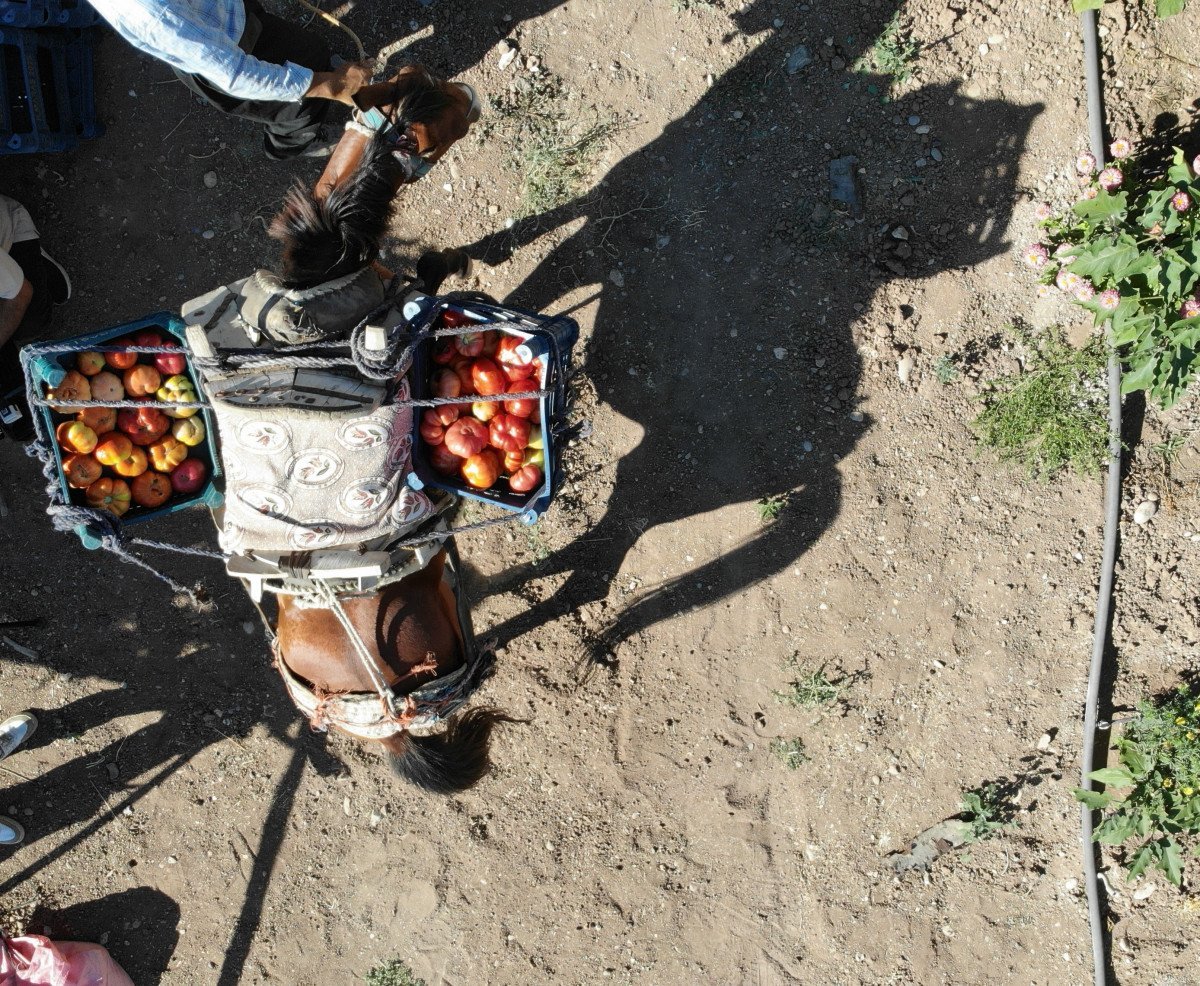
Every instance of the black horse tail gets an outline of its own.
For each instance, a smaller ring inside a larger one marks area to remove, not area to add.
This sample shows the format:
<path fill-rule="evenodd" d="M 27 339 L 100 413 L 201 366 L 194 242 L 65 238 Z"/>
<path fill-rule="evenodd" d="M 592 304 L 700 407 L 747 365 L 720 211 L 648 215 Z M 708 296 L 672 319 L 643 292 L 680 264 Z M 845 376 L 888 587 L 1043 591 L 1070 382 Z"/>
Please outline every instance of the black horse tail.
<path fill-rule="evenodd" d="M 466 790 L 482 779 L 491 767 L 489 752 L 490 737 L 495 726 L 502 722 L 522 722 L 493 707 L 474 708 L 448 719 L 445 732 L 425 737 L 417 737 L 400 733 L 384 741 L 390 766 L 395 774 L 404 780 L 428 791 L 444 794 Z"/>

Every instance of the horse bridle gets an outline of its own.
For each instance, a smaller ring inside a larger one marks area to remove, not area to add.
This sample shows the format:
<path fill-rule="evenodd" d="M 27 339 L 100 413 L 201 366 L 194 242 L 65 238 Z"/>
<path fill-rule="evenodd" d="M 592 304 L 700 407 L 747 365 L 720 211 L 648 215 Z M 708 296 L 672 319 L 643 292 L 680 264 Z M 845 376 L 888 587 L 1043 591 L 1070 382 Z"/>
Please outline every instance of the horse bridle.
<path fill-rule="evenodd" d="M 347 127 L 356 126 L 369 137 L 379 132 L 391 148 L 391 152 L 404 168 L 406 184 L 414 182 L 427 175 L 436 162 L 419 152 L 408 121 L 402 117 L 390 117 L 377 107 L 366 110 L 360 110 L 355 113 L 355 120 Z M 480 119 L 482 107 L 477 91 L 467 83 L 457 82 L 451 84 L 463 90 L 468 97 L 469 103 L 466 118 L 467 124 L 473 124 Z"/>

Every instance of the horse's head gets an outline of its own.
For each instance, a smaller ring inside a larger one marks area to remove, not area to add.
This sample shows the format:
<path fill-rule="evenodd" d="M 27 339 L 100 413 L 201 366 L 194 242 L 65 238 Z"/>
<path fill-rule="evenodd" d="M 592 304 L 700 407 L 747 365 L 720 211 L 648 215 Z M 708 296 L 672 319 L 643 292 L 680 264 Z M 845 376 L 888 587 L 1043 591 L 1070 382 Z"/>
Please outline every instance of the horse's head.
<path fill-rule="evenodd" d="M 363 268 L 375 260 L 391 218 L 394 196 L 402 185 L 418 180 L 465 134 L 480 115 L 479 97 L 470 86 L 437 78 L 420 65 L 405 66 L 389 80 L 364 87 L 355 96 L 358 109 L 312 191 L 298 184 L 288 193 L 282 211 L 274 218 L 268 232 L 283 243 L 282 279 L 286 288 L 308 288 Z"/>

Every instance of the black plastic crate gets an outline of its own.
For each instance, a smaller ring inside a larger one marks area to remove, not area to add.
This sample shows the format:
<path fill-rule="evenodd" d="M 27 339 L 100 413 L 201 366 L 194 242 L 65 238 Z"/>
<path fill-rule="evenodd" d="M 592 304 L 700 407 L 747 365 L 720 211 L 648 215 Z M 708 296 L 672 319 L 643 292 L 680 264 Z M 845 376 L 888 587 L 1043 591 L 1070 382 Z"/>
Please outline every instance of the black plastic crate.
<path fill-rule="evenodd" d="M 93 47 L 94 29 L 32 30 L 0 27 L 0 136 L 3 140 L 0 154 L 66 151 L 74 147 L 80 138 L 94 137 L 104 132 L 95 115 L 93 68 Z"/>

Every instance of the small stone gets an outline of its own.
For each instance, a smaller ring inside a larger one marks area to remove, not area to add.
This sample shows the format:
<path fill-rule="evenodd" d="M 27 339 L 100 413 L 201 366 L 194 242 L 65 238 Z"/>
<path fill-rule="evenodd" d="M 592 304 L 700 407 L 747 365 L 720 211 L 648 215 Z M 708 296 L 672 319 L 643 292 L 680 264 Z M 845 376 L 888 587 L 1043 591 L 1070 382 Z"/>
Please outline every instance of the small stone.
<path fill-rule="evenodd" d="M 656 249 L 661 250 L 666 248 L 671 243 L 671 237 L 665 233 L 656 238 Z"/>
<path fill-rule="evenodd" d="M 794 49 L 785 61 L 785 68 L 788 73 L 794 75 L 810 64 L 813 60 L 810 50 L 804 45 L 800 45 Z"/>
<path fill-rule="evenodd" d="M 908 116 L 907 121 L 908 125 L 914 127 L 918 126 L 921 122 L 921 118 L 916 114 Z"/>
<path fill-rule="evenodd" d="M 352 811 L 350 798 L 347 796 L 343 798 L 342 806 L 344 814 L 348 816 L 352 816 Z"/>
<path fill-rule="evenodd" d="M 215 171 L 207 171 L 203 177 L 203 183 L 208 188 L 215 188 L 218 182 L 218 178 Z"/>
<path fill-rule="evenodd" d="M 517 55 L 517 46 L 511 41 L 506 39 L 501 41 L 499 46 L 498 67 L 502 71 L 508 68 L 514 61 Z"/>
<path fill-rule="evenodd" d="M 915 364 L 914 359 L 909 355 L 905 355 L 897 362 L 897 374 L 902 384 L 908 384 L 912 374 Z"/>
<path fill-rule="evenodd" d="M 810 441 L 807 440 L 802 443 L 802 448 L 804 452 L 808 453 L 814 451 L 814 444 Z"/>
<path fill-rule="evenodd" d="M 903 225 L 897 225 L 892 230 L 890 235 L 896 240 L 907 241 L 910 237 L 910 233 Z"/>
<path fill-rule="evenodd" d="M 531 54 L 525 63 L 526 70 L 531 74 L 537 74 L 540 72 L 542 64 L 539 56 Z"/>
<path fill-rule="evenodd" d="M 773 27 L 776 29 L 781 29 L 784 25 L 784 19 L 776 17 L 773 21 Z"/>
<path fill-rule="evenodd" d="M 925 124 L 921 124 L 915 128 L 915 133 L 923 135 L 930 133 L 931 129 L 929 125 Z"/>
<path fill-rule="evenodd" d="M 1140 901 L 1148 899 L 1154 893 L 1156 888 L 1156 884 L 1146 884 L 1134 891 L 1132 895 L 1133 899 Z"/>
<path fill-rule="evenodd" d="M 369 826 L 373 829 L 379 825 L 382 820 L 382 816 L 376 811 L 373 811 L 369 817 Z"/>
<path fill-rule="evenodd" d="M 787 352 L 786 348 L 782 347 L 775 347 L 773 351 L 774 355 L 777 360 L 783 360 L 787 356 Z"/>
<path fill-rule="evenodd" d="M 625 278 L 622 272 L 618 269 L 615 268 L 609 271 L 609 279 L 614 285 L 620 288 L 625 286 Z"/>
<path fill-rule="evenodd" d="M 981 56 L 986 56 L 989 52 L 989 47 L 987 43 L 983 43 L 979 45 L 978 50 Z"/>
<path fill-rule="evenodd" d="M 1042 734 L 1042 735 L 1037 742 L 1036 747 L 1039 751 L 1044 751 L 1048 749 L 1052 741 L 1051 733 L 1047 732 Z"/>
<path fill-rule="evenodd" d="M 840 71 L 844 69 L 846 64 L 845 60 L 840 57 L 835 57 L 830 60 L 830 68 L 834 71 Z"/>
<path fill-rule="evenodd" d="M 1157 512 L 1158 504 L 1151 500 L 1145 500 L 1138 505 L 1133 514 L 1133 520 L 1136 525 L 1146 525 Z"/>
<path fill-rule="evenodd" d="M 177 865 L 178 861 L 177 857 L 173 855 L 169 855 L 166 861 L 168 865 Z"/>
<path fill-rule="evenodd" d="M 930 150 L 929 155 L 934 161 L 940 163 L 943 159 L 943 154 L 941 150 L 935 147 Z"/>
<path fill-rule="evenodd" d="M 110 780 L 115 781 L 119 775 L 119 767 L 114 763 L 109 762 L 105 766 Z"/>
<path fill-rule="evenodd" d="M 210 229 L 202 232 L 202 238 L 206 240 L 212 240 L 215 236 L 215 232 Z"/>
<path fill-rule="evenodd" d="M 741 120 L 745 113 L 741 110 L 734 110 L 731 114 L 732 119 L 737 120 Z"/>
<path fill-rule="evenodd" d="M 864 421 L 864 414 L 860 411 L 856 410 L 850 412 L 849 417 L 851 421 L 858 423 Z"/>
<path fill-rule="evenodd" d="M 245 621 L 242 625 L 243 632 L 248 635 L 252 635 L 254 631 L 254 623 L 251 621 Z"/>

